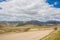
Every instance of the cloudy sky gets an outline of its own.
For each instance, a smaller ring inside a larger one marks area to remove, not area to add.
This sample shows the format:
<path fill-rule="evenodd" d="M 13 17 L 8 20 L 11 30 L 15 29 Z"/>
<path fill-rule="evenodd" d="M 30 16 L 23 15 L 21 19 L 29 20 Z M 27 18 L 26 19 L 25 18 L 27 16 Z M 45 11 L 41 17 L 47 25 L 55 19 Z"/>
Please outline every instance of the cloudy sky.
<path fill-rule="evenodd" d="M 60 0 L 0 0 L 0 21 L 23 21 L 36 20 L 42 21 L 53 20 L 58 20 L 59 22 L 60 18 Z"/>

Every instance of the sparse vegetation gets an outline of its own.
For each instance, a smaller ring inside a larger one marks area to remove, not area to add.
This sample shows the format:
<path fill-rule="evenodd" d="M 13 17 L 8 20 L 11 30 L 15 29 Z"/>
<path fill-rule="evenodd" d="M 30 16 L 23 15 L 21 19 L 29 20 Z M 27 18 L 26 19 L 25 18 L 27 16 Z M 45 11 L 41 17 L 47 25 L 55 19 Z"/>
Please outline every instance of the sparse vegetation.
<path fill-rule="evenodd" d="M 0 23 L 0 34 L 4 33 L 13 32 L 26 32 L 33 28 L 35 27 L 32 25 L 27 25 L 19 26 L 15 26 L 18 24 L 14 24 L 4 23 Z"/>
<path fill-rule="evenodd" d="M 39 40 L 60 40 L 60 30 L 58 30 L 51 33 L 51 34 Z"/>
<path fill-rule="evenodd" d="M 4 23 L 0 23 L 0 34 L 12 32 L 25 32 L 32 31 L 43 30 L 52 29 L 56 32 L 54 32 L 47 36 L 39 40 L 60 40 L 60 31 L 58 30 L 57 32 L 58 27 L 57 29 L 58 26 L 60 28 L 59 26 L 60 26 L 60 25 L 42 25 L 43 26 L 39 25 L 35 25 L 31 24 L 23 25 L 14 24 Z"/>
<path fill-rule="evenodd" d="M 48 28 L 44 26 L 32 25 L 27 25 L 19 26 L 15 26 L 18 24 L 0 24 L 1 28 L 0 26 L 0 34 L 4 33 L 13 32 L 25 32 L 30 31 L 43 30 L 50 28 L 48 26 Z"/>
<path fill-rule="evenodd" d="M 20 25 L 17 23 L 10 24 L 10 23 L 9 23 L 4 22 L 0 23 L 0 33 L 4 33 L 11 32 L 25 32 L 30 31 L 43 30 L 50 29 L 56 27 L 54 26 L 48 26 L 42 25 L 44 26 L 30 24 L 24 25 Z M 18 25 L 18 26 L 17 27 L 17 25 Z"/>
<path fill-rule="evenodd" d="M 26 32 L 30 30 L 30 28 L 23 28 L 17 27 L 14 27 L 10 28 L 2 28 L 0 29 L 0 33 L 12 32 Z"/>

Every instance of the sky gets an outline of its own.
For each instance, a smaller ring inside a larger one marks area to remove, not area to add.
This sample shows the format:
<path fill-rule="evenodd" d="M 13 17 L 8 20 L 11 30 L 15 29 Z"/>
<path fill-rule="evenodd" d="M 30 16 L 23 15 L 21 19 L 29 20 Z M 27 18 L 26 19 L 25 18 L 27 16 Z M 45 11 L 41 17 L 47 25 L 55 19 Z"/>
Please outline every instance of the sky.
<path fill-rule="evenodd" d="M 46 2 L 50 4 L 51 5 L 53 5 L 53 7 L 58 8 L 60 8 L 60 0 L 47 0 Z"/>
<path fill-rule="evenodd" d="M 60 21 L 60 0 L 0 0 L 0 21 L 23 21 L 36 20 L 42 21 L 55 20 Z"/>

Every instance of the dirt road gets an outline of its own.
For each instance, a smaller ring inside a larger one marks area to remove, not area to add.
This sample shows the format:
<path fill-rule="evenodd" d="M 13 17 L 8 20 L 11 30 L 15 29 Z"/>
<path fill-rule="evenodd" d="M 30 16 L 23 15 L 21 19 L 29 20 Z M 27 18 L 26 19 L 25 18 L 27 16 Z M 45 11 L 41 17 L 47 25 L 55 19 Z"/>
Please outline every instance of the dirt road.
<path fill-rule="evenodd" d="M 8 34 L 0 35 L 0 40 L 38 40 L 49 34 L 49 33 L 53 31 L 54 30 L 46 30 L 42 31 L 38 31 L 30 32 L 18 33 Z"/>

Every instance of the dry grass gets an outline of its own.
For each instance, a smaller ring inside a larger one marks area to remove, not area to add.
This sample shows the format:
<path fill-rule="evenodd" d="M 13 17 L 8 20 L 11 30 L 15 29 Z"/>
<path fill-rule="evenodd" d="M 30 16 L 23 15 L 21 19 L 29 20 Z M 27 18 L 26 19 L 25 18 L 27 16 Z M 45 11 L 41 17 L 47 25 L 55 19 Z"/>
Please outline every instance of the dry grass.
<path fill-rule="evenodd" d="M 45 37 L 39 40 L 60 40 L 60 27 L 58 27 L 58 30 L 56 30 L 51 33 Z"/>
<path fill-rule="evenodd" d="M 5 24 L 1 23 L 3 24 L 0 24 L 0 33 L 4 33 L 13 32 L 26 32 L 31 30 L 32 31 L 41 30 L 45 30 L 54 28 L 56 26 L 44 26 L 32 25 L 28 25 L 16 26 L 18 24 L 12 24 L 12 25 L 4 23 Z"/>
<path fill-rule="evenodd" d="M 0 34 L 3 33 L 14 32 L 26 32 L 30 30 L 30 28 L 24 28 L 16 27 L 12 27 L 10 28 L 4 28 L 0 29 Z"/>
<path fill-rule="evenodd" d="M 23 32 L 32 31 L 43 30 L 50 29 L 50 27 L 46 27 L 35 25 L 23 25 L 25 26 L 13 27 L 6 27 L 0 28 L 0 34 L 3 33 L 14 32 Z"/>

